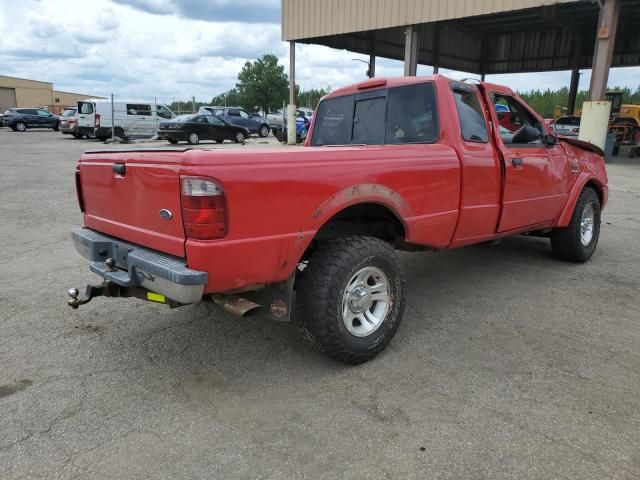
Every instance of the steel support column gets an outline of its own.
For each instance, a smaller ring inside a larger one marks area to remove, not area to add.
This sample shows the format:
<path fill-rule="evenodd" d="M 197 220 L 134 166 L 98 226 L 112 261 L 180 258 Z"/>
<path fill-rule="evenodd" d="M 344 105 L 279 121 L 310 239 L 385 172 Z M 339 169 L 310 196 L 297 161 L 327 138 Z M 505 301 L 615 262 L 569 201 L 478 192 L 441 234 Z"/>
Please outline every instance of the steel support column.
<path fill-rule="evenodd" d="M 433 73 L 434 75 L 439 73 L 440 55 L 440 46 L 441 28 L 439 23 L 436 23 L 434 27 L 433 50 Z"/>
<path fill-rule="evenodd" d="M 608 78 L 615 42 L 620 6 L 620 0 L 606 0 L 600 10 L 597 35 L 593 60 L 589 97 L 591 101 L 600 101 L 605 100 Z"/>
<path fill-rule="evenodd" d="M 417 73 L 418 41 L 418 34 L 416 26 L 407 26 L 405 32 L 405 45 L 404 68 L 404 76 L 415 76 Z"/>
<path fill-rule="evenodd" d="M 369 35 L 369 67 L 368 74 L 369 78 L 375 77 L 376 56 L 375 47 L 375 31 L 371 31 Z"/>
<path fill-rule="evenodd" d="M 573 39 L 572 69 L 567 107 L 567 112 L 570 116 L 574 114 L 576 105 L 576 99 L 578 90 L 580 74 L 579 69 L 580 62 L 582 51 L 582 38 L 580 35 L 576 34 Z"/>
<path fill-rule="evenodd" d="M 290 55 L 289 78 L 290 85 L 289 86 L 289 104 L 287 108 L 287 143 L 291 145 L 296 145 L 296 107 L 295 70 L 295 42 L 290 40 Z"/>

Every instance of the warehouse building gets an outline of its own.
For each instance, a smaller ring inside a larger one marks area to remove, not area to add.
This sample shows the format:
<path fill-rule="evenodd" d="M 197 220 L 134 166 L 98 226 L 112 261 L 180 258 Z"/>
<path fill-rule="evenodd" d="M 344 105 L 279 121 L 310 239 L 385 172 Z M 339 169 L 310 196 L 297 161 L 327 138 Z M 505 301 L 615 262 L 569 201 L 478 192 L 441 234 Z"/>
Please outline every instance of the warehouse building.
<path fill-rule="evenodd" d="M 0 75 L 0 112 L 12 107 L 46 107 L 50 112 L 59 113 L 68 106 L 76 105 L 77 101 L 89 98 L 104 98 L 93 95 L 74 93 L 54 90 L 53 83 Z"/>

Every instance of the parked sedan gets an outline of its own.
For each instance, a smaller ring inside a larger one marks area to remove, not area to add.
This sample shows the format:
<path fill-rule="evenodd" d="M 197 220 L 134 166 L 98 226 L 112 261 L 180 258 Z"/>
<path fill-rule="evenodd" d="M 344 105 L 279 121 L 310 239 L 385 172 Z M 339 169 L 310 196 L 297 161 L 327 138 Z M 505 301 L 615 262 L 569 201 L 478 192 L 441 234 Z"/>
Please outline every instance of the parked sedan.
<path fill-rule="evenodd" d="M 181 141 L 186 141 L 193 145 L 197 144 L 202 140 L 213 140 L 220 144 L 225 140 L 232 140 L 238 143 L 242 143 L 251 135 L 247 128 L 231 124 L 220 118 L 212 115 L 198 114 L 190 114 L 177 117 L 169 122 L 161 122 L 158 134 L 159 138 L 167 139 L 170 143 L 175 144 Z"/>
<path fill-rule="evenodd" d="M 13 130 L 22 132 L 27 130 L 27 128 L 51 128 L 57 131 L 59 128 L 59 117 L 41 108 L 11 108 L 4 112 L 4 124 Z"/>

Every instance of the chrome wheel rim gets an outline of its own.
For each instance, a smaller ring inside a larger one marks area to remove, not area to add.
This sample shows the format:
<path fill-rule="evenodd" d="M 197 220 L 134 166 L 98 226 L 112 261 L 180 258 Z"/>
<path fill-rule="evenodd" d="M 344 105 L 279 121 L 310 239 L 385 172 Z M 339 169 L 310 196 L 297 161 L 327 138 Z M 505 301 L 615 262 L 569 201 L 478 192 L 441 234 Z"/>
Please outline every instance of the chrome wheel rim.
<path fill-rule="evenodd" d="M 198 135 L 196 134 L 190 134 L 189 137 L 189 141 L 192 143 L 198 143 L 199 139 Z"/>
<path fill-rule="evenodd" d="M 581 242 L 584 247 L 588 246 L 591 242 L 593 238 L 594 230 L 595 216 L 595 212 L 592 204 L 590 203 L 585 206 L 582 215 L 580 225 L 580 232 Z"/>
<path fill-rule="evenodd" d="M 352 276 L 344 290 L 342 300 L 342 317 L 344 325 L 351 334 L 358 337 L 364 337 L 370 335 L 378 329 L 383 322 L 391 306 L 390 285 L 387 277 L 379 268 L 369 266 L 361 269 Z"/>
<path fill-rule="evenodd" d="M 22 131 L 26 130 L 26 125 L 22 123 L 18 123 L 16 126 L 16 127 L 18 131 Z"/>

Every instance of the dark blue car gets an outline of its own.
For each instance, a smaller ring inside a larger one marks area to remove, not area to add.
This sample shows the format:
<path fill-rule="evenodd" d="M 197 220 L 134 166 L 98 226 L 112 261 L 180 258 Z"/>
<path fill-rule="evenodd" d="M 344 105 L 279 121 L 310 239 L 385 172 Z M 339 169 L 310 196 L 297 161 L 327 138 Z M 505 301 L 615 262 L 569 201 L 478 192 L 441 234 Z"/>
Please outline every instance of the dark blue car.
<path fill-rule="evenodd" d="M 4 116 L 3 120 L 4 126 L 9 126 L 12 130 L 22 132 L 30 128 L 51 128 L 58 132 L 60 120 L 58 116 L 53 114 L 42 108 L 11 108 L 4 112 Z"/>

